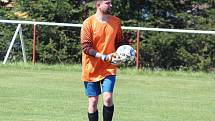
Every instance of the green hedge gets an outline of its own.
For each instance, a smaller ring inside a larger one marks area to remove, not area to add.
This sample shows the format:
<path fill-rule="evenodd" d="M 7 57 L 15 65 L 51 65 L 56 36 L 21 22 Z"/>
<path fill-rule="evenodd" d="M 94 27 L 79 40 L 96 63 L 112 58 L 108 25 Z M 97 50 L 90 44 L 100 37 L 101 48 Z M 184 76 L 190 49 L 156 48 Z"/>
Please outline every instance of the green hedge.
<path fill-rule="evenodd" d="M 174 69 L 209 70 L 213 70 L 215 67 L 215 44 L 214 35 L 192 34 L 141 31 L 140 47 L 140 63 L 141 67 L 153 68 Z M 113 13 L 121 18 L 123 26 L 140 26 L 147 27 L 170 28 L 185 29 L 208 30 L 215 30 L 215 10 L 213 6 L 209 8 L 189 13 L 187 11 L 192 6 L 192 2 L 188 2 L 183 5 L 178 2 L 163 0 L 150 1 L 150 0 L 141 1 L 125 0 L 127 1 L 115 0 L 113 3 Z M 94 7 L 94 1 L 88 0 L 88 4 L 84 4 L 79 0 L 72 0 L 74 1 L 66 0 L 62 1 L 52 0 L 43 0 L 33 1 L 24 0 L 16 2 L 16 7 L 12 8 L 6 8 L 1 6 L 0 13 L 0 19 L 7 19 L 32 20 L 35 18 L 38 21 L 59 22 L 64 23 L 83 23 L 83 16 L 84 11 L 89 16 L 95 12 Z M 68 64 L 81 62 L 80 35 L 80 28 L 48 26 L 37 25 L 37 47 L 36 56 L 37 62 L 52 64 L 57 63 L 61 63 Z M 16 28 L 16 25 L 6 24 L 0 24 L 0 59 L 2 60 L 9 45 Z M 33 26 L 31 25 L 22 25 L 28 61 L 32 59 L 32 42 L 33 34 L 32 36 Z M 10 56 L 10 61 L 18 61 L 22 59 L 20 41 L 16 41 Z M 130 31 L 124 30 L 124 34 L 128 35 L 125 40 L 125 45 L 130 38 L 134 41 L 132 45 L 135 47 L 136 31 Z M 18 11 L 28 12 L 29 16 L 28 18 L 18 18 L 13 13 Z M 199 1 L 199 4 L 207 2 L 208 1 Z M 130 63 L 130 66 L 134 66 L 136 63 Z"/>

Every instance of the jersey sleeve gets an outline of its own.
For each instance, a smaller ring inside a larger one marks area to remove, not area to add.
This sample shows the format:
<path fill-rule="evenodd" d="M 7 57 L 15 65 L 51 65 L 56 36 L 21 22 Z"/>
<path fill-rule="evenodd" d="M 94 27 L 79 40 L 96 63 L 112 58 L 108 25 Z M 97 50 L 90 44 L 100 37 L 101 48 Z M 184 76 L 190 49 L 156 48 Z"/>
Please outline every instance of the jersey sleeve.
<path fill-rule="evenodd" d="M 88 55 L 95 57 L 96 53 L 97 53 L 93 48 L 92 33 L 91 25 L 89 21 L 84 21 L 83 25 L 81 29 L 81 33 L 80 37 L 81 41 L 81 47 L 83 52 Z"/>

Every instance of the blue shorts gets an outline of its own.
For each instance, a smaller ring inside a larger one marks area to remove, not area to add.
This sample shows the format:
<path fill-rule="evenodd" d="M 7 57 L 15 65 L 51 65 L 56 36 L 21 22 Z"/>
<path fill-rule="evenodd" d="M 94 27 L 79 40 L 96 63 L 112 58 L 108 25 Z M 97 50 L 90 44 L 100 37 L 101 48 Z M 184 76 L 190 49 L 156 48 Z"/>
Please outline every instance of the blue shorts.
<path fill-rule="evenodd" d="M 85 90 L 85 94 L 88 96 L 97 96 L 101 94 L 101 89 L 103 93 L 104 92 L 108 92 L 113 93 L 114 86 L 116 78 L 116 76 L 115 75 L 111 75 L 106 77 L 102 80 L 97 82 L 84 82 Z"/>

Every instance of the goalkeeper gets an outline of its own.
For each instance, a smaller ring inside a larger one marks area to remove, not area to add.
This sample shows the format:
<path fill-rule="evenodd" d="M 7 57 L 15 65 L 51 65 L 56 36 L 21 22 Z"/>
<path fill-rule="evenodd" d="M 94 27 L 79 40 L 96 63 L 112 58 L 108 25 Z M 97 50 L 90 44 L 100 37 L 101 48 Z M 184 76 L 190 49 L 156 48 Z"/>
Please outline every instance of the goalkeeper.
<path fill-rule="evenodd" d="M 112 121 L 114 110 L 114 106 L 112 98 L 113 96 L 113 91 L 116 78 L 116 67 L 113 63 L 115 58 L 113 53 L 115 52 L 117 47 L 121 45 L 123 37 L 121 28 L 120 19 L 114 16 L 110 15 L 112 6 L 111 0 L 95 0 L 96 8 L 96 13 L 85 20 L 81 29 L 81 36 L 82 58 L 82 75 L 81 79 L 84 83 L 85 93 L 88 98 L 88 115 L 89 121 L 98 121 L 98 109 L 97 107 L 99 96 L 102 92 L 103 96 L 103 117 L 104 121 Z"/>

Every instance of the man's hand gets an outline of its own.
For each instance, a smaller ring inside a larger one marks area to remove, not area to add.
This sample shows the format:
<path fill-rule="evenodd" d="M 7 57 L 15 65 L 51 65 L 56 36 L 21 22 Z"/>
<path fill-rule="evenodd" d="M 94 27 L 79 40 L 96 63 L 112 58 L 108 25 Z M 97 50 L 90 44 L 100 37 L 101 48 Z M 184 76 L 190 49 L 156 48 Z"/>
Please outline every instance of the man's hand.
<path fill-rule="evenodd" d="M 110 64 L 115 57 L 115 53 L 110 53 L 112 54 L 104 55 L 106 54 L 101 54 L 100 59 L 106 62 L 110 62 Z"/>
<path fill-rule="evenodd" d="M 111 64 L 115 65 L 119 65 L 123 63 L 119 56 L 115 53 L 108 54 L 108 55 L 97 53 L 96 57 L 97 57 L 104 61 L 105 62 L 111 63 Z"/>
<path fill-rule="evenodd" d="M 96 57 L 101 59 L 102 61 L 112 63 L 112 61 L 116 58 L 116 54 L 115 53 L 107 54 L 109 55 L 98 53 L 96 53 Z"/>

